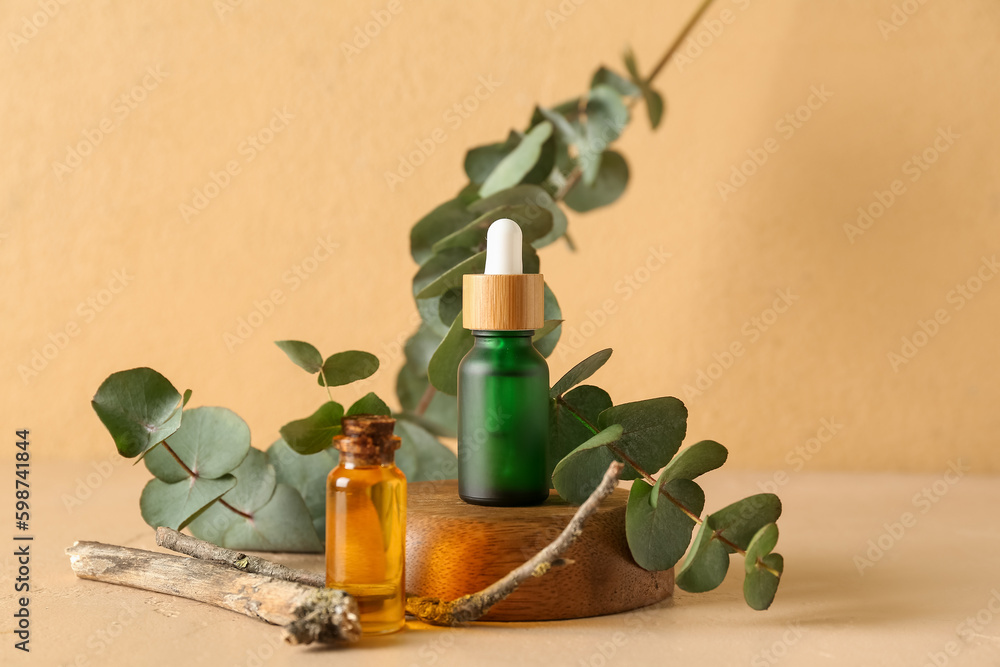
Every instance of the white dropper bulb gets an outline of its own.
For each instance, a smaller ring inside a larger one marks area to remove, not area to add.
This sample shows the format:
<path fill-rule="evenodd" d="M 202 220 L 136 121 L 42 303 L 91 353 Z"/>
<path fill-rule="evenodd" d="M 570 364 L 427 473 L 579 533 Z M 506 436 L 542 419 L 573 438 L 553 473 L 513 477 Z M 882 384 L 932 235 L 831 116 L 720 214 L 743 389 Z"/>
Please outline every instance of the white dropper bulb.
<path fill-rule="evenodd" d="M 488 230 L 487 237 L 487 242 L 485 274 L 502 275 L 522 274 L 522 232 L 517 223 L 510 219 L 502 218 L 492 223 Z"/>

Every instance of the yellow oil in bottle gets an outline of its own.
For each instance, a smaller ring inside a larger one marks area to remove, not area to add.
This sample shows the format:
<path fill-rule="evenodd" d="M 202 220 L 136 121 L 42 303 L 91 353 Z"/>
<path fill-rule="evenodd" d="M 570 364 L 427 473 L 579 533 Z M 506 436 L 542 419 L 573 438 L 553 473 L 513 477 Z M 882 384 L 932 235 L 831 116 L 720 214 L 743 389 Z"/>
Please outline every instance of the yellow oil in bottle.
<path fill-rule="evenodd" d="M 348 591 L 358 601 L 362 634 L 370 635 L 394 632 L 403 627 L 405 618 L 405 537 L 406 477 L 393 463 L 393 455 L 400 439 L 391 435 L 391 422 L 388 431 L 388 444 L 379 445 L 379 433 L 361 433 L 363 426 L 351 429 L 344 418 L 344 435 L 337 437 L 335 444 L 341 452 L 340 462 L 327 479 L 326 564 L 326 586 Z M 391 418 L 378 418 L 392 422 Z"/>

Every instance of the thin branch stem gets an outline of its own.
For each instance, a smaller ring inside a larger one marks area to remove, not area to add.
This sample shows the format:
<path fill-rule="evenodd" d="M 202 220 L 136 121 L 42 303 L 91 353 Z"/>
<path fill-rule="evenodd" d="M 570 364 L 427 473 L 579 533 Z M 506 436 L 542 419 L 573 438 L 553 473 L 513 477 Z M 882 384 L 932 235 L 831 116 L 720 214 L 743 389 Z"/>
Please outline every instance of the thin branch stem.
<path fill-rule="evenodd" d="M 554 201 L 562 201 L 573 187 L 580 179 L 582 175 L 582 170 L 577 164 L 567 177 L 563 185 L 559 189 L 553 197 Z"/>
<path fill-rule="evenodd" d="M 432 384 L 429 383 L 425 391 L 415 409 L 415 414 L 422 417 L 426 412 L 431 402 L 435 395 L 437 390 Z"/>
<path fill-rule="evenodd" d="M 252 521 L 254 517 L 250 514 L 242 511 L 236 508 L 221 498 L 219 498 L 218 502 L 231 511 L 248 519 Z"/>
<path fill-rule="evenodd" d="M 320 371 L 320 375 L 323 380 L 323 384 L 326 390 L 330 402 L 335 402 L 332 395 L 329 385 L 326 378 L 324 370 L 321 367 Z"/>
<path fill-rule="evenodd" d="M 171 447 L 164 440 L 160 444 L 174 459 L 185 471 L 189 477 L 197 479 L 198 478 L 198 474 L 186 465 Z"/>
<path fill-rule="evenodd" d="M 559 395 L 556 400 L 563 406 L 579 421 L 591 431 L 595 435 L 601 431 L 565 400 L 563 396 Z"/>
<path fill-rule="evenodd" d="M 649 86 L 667 64 L 676 51 L 680 48 L 686 38 L 708 8 L 712 4 L 713 0 L 703 0 L 697 11 L 691 16 L 687 23 L 650 73 L 645 80 L 646 86 Z"/>
<path fill-rule="evenodd" d="M 757 561 L 757 565 L 770 573 L 777 578 L 781 578 L 781 573 L 765 564 L 762 559 L 758 557 Z"/>

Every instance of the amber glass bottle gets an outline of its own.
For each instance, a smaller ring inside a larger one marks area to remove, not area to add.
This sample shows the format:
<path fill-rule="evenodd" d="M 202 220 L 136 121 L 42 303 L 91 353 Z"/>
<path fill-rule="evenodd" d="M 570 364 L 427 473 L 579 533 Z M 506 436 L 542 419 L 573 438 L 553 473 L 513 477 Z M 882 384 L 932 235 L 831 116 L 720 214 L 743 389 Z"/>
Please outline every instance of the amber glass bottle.
<path fill-rule="evenodd" d="M 367 635 L 391 633 L 403 628 L 405 612 L 405 540 L 406 478 L 394 463 L 394 453 L 401 439 L 393 435 L 394 419 L 382 416 L 358 415 L 342 419 L 342 435 L 334 437 L 334 444 L 340 453 L 339 465 L 328 475 L 326 515 L 326 587 L 345 590 L 355 597 L 359 605 L 362 634 Z"/>

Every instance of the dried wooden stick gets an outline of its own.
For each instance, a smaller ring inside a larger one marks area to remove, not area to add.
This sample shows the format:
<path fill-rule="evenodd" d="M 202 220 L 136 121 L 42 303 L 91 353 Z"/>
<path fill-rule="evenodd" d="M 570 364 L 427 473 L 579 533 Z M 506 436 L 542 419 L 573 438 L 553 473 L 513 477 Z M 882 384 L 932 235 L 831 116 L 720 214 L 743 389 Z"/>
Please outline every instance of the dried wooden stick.
<path fill-rule="evenodd" d="M 553 566 L 561 563 L 561 556 L 582 532 L 584 523 L 598 508 L 602 500 L 616 488 L 623 464 L 616 461 L 610 464 L 601 482 L 588 498 L 578 509 L 565 528 L 556 539 L 523 564 L 483 590 L 450 601 L 412 596 L 407 599 L 407 612 L 428 623 L 436 625 L 455 625 L 474 621 L 484 615 L 494 605 L 508 596 L 530 577 L 542 576 Z"/>
<path fill-rule="evenodd" d="M 553 567 L 568 564 L 561 556 L 582 532 L 584 522 L 597 510 L 601 502 L 615 489 L 623 464 L 612 462 L 599 485 L 579 508 L 559 536 L 529 560 L 487 588 L 451 601 L 413 596 L 407 597 L 407 612 L 421 620 L 434 625 L 453 625 L 471 622 L 481 617 L 493 606 L 508 596 L 530 577 L 542 576 Z M 321 575 L 280 565 L 259 557 L 250 556 L 214 545 L 164 528 L 157 528 L 157 542 L 160 546 L 196 557 L 225 563 L 241 571 L 263 573 L 290 581 L 323 586 L 325 582 Z"/>
<path fill-rule="evenodd" d="M 158 546 L 201 559 L 220 562 L 245 572 L 254 573 L 321 588 L 325 587 L 325 578 L 323 574 L 289 567 L 255 556 L 222 547 L 184 534 L 166 527 L 157 527 L 156 532 L 156 542 Z"/>
<path fill-rule="evenodd" d="M 78 577 L 117 584 L 181 597 L 210 604 L 284 627 L 284 640 L 290 644 L 329 643 L 358 640 L 361 635 L 357 602 L 344 591 L 314 587 L 291 581 L 238 571 L 229 566 L 208 561 L 94 542 L 77 542 L 65 551 L 70 557 L 71 566 Z"/>

